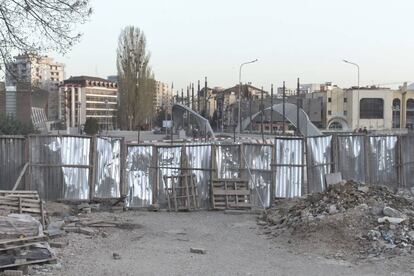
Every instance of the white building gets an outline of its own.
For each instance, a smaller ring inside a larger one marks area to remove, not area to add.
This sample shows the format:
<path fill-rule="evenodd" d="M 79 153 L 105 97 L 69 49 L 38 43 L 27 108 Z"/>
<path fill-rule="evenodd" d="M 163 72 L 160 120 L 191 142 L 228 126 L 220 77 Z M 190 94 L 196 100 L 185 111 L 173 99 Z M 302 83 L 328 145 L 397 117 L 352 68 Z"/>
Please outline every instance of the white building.
<path fill-rule="evenodd" d="M 15 57 L 13 62 L 7 64 L 8 70 L 6 70 L 6 86 L 15 86 L 19 82 L 26 82 L 30 83 L 33 89 L 40 89 L 48 91 L 48 103 L 46 113 L 47 111 L 47 116 L 50 121 L 58 120 L 59 116 L 59 106 L 58 87 L 59 83 L 63 81 L 65 77 L 64 64 L 55 62 L 53 59 L 47 56 L 41 56 L 37 54 L 28 54 L 26 55 L 20 55 Z"/>

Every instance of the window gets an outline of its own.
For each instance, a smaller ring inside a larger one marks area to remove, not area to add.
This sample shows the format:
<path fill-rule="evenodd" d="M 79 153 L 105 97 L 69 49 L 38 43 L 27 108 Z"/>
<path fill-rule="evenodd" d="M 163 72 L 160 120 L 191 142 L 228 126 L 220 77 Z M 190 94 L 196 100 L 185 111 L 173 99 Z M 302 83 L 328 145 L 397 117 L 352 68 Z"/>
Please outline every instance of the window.
<path fill-rule="evenodd" d="M 331 113 L 331 110 L 328 110 L 328 115 L 331 115 L 332 111 Z"/>
<path fill-rule="evenodd" d="M 347 103 L 347 98 L 344 98 L 344 103 Z"/>
<path fill-rule="evenodd" d="M 331 97 L 328 97 L 328 102 L 331 102 L 332 101 Z"/>
<path fill-rule="evenodd" d="M 383 119 L 384 115 L 384 100 L 380 98 L 364 98 L 360 100 L 360 119 Z"/>
<path fill-rule="evenodd" d="M 345 109 L 343 112 L 344 117 L 345 116 L 347 116 L 347 111 Z"/>
<path fill-rule="evenodd" d="M 392 127 L 395 128 L 400 128 L 400 107 L 401 103 L 400 99 L 394 99 L 392 105 L 392 112 L 393 116 Z"/>

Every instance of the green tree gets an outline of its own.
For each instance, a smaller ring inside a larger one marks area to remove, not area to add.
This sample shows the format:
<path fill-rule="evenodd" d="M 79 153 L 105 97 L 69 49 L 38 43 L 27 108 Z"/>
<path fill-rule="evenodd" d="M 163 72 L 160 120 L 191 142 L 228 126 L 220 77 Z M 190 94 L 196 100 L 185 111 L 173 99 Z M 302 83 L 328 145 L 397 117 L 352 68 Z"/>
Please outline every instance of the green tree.
<path fill-rule="evenodd" d="M 89 135 L 96 135 L 98 133 L 99 129 L 99 124 L 96 118 L 87 118 L 85 122 L 84 129 L 85 133 Z"/>
<path fill-rule="evenodd" d="M 0 115 L 0 135 L 25 135 L 37 133 L 32 123 L 30 123 L 26 124 L 19 121 L 13 117 L 12 116 Z"/>
<path fill-rule="evenodd" d="M 156 86 L 152 70 L 149 65 L 150 55 L 146 48 L 146 39 L 145 35 L 138 27 L 128 26 L 121 31 L 119 38 L 117 53 L 118 85 L 120 103 L 118 109 L 118 116 L 121 129 L 136 129 L 143 125 L 146 119 L 152 116 L 152 104 Z"/>

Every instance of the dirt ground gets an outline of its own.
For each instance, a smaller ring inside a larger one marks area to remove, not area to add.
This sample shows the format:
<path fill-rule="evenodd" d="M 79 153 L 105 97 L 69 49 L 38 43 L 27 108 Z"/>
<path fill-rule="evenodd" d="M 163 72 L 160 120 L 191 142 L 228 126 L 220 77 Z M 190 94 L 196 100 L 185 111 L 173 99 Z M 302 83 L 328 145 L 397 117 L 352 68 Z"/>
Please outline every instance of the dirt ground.
<path fill-rule="evenodd" d="M 30 275 L 189 275 L 376 275 L 414 275 L 414 266 L 411 256 L 357 263 L 352 263 L 324 256 L 322 247 L 316 252 L 303 246 L 298 250 L 289 241 L 281 242 L 271 238 L 266 233 L 266 229 L 256 224 L 256 215 L 244 214 L 227 214 L 220 212 L 204 212 L 178 213 L 135 211 L 117 213 L 95 213 L 87 215 L 97 219 L 115 219 L 141 225 L 132 229 L 104 228 L 105 234 L 100 234 L 93 237 L 70 232 L 67 236 L 54 240 L 68 242 L 68 245 L 61 249 L 54 249 L 60 261 L 54 265 L 31 266 Z M 206 254 L 189 253 L 191 247 L 206 249 Z M 119 254 L 120 260 L 114 259 L 113 253 Z"/>

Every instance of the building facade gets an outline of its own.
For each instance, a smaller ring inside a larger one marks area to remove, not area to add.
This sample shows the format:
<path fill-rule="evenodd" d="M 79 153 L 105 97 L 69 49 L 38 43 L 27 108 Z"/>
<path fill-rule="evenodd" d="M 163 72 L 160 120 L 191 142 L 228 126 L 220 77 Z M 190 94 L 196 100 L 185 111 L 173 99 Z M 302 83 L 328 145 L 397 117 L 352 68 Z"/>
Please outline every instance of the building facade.
<path fill-rule="evenodd" d="M 108 129 L 111 130 L 116 128 L 118 101 L 118 88 L 116 83 L 97 77 L 83 76 L 77 76 L 75 77 L 71 77 L 63 82 L 59 87 L 60 103 L 60 119 L 65 122 L 67 128 L 81 128 L 81 126 L 85 124 L 87 118 L 96 118 L 99 124 L 100 129 L 104 130 Z"/>
<path fill-rule="evenodd" d="M 172 96 L 172 92 L 169 88 L 169 85 L 160 81 L 156 81 L 156 88 L 154 96 L 153 105 L 153 107 L 154 115 L 162 109 L 166 109 L 169 114 L 171 109 L 173 100 Z"/>
<path fill-rule="evenodd" d="M 41 89 L 48 92 L 47 99 L 47 104 L 45 112 L 46 112 L 48 120 L 55 121 L 59 119 L 59 89 L 58 87 L 59 83 L 63 81 L 65 77 L 64 64 L 55 62 L 54 59 L 47 56 L 43 56 L 36 54 L 27 54 L 25 55 L 20 55 L 15 57 L 13 62 L 7 64 L 6 77 L 6 86 L 15 86 L 20 82 L 29 83 L 32 89 Z"/>

